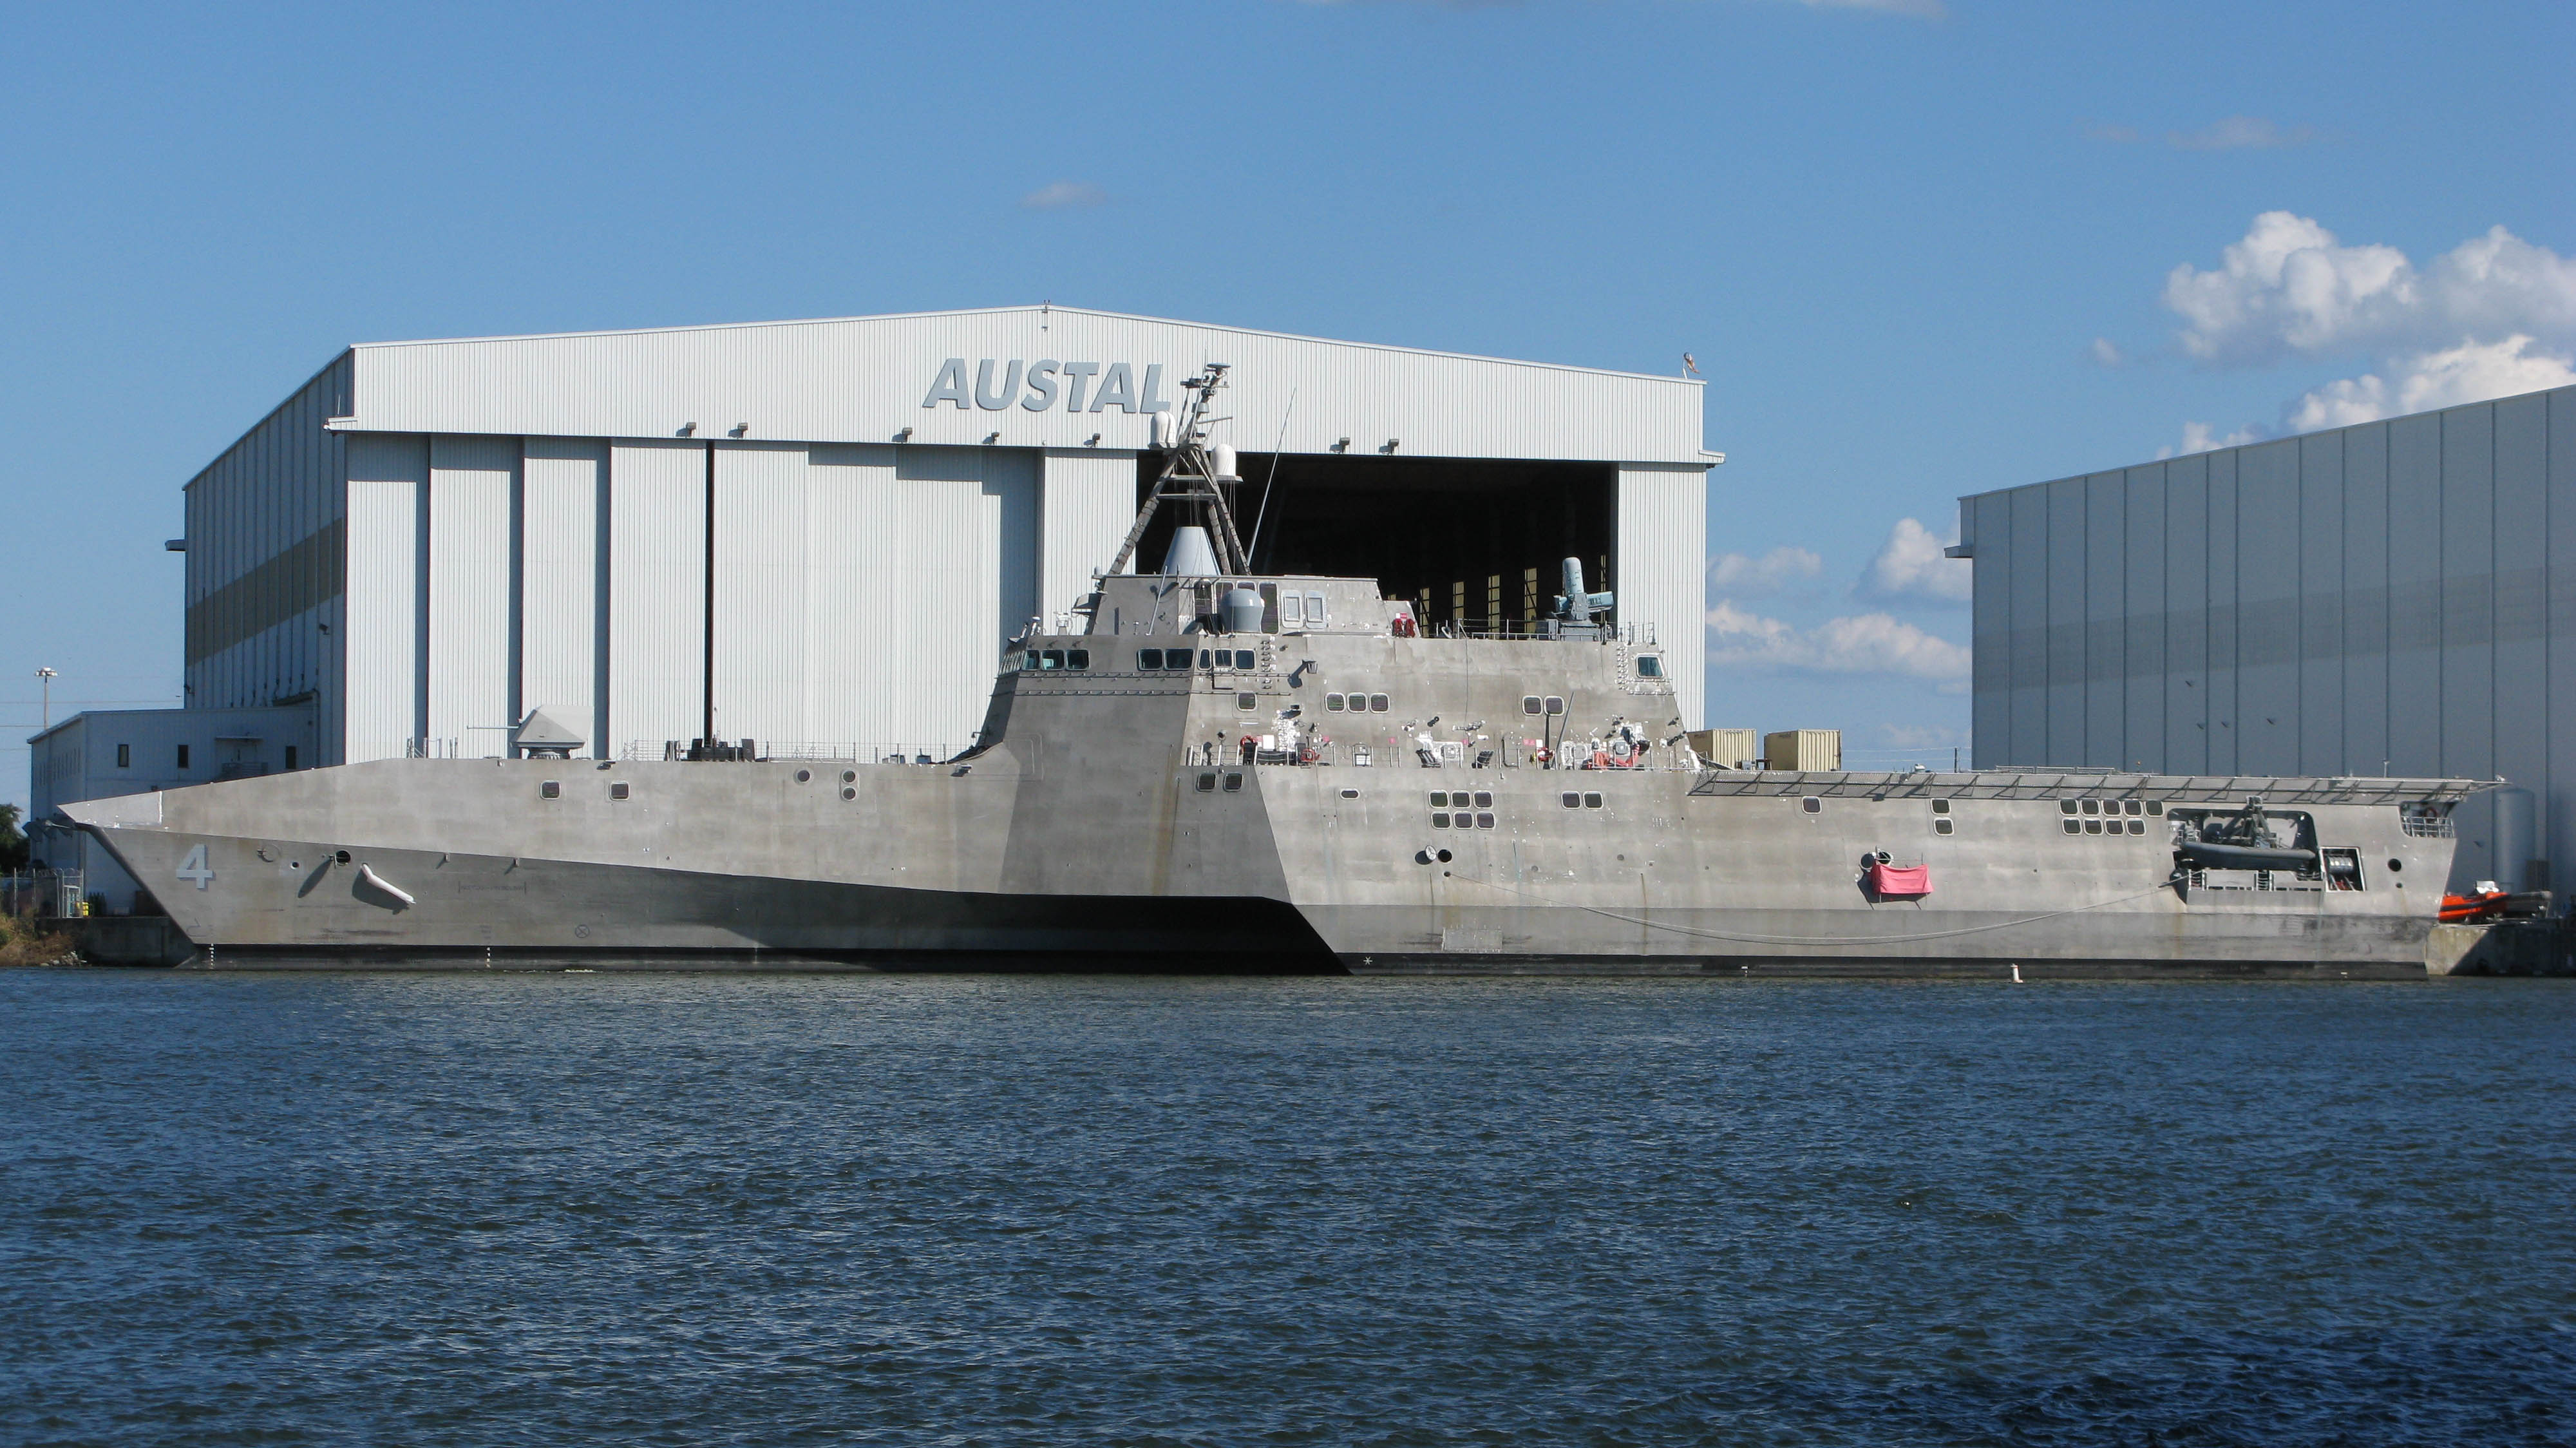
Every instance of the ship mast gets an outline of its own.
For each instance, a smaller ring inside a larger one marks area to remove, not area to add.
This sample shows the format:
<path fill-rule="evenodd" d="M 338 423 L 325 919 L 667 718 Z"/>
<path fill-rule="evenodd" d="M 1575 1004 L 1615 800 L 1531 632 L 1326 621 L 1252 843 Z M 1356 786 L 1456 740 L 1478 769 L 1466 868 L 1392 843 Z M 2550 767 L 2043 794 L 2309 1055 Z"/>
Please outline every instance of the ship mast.
<path fill-rule="evenodd" d="M 1167 502 L 1180 510 L 1182 521 L 1199 523 L 1208 529 L 1223 570 L 1234 573 L 1249 572 L 1249 561 L 1235 525 L 1231 494 L 1241 478 L 1217 472 L 1209 454 L 1207 428 L 1219 419 L 1208 416 L 1216 391 L 1223 387 L 1227 364 L 1209 363 L 1202 375 L 1180 383 L 1192 395 L 1179 420 L 1166 463 L 1104 576 L 1125 572 L 1158 509 Z"/>

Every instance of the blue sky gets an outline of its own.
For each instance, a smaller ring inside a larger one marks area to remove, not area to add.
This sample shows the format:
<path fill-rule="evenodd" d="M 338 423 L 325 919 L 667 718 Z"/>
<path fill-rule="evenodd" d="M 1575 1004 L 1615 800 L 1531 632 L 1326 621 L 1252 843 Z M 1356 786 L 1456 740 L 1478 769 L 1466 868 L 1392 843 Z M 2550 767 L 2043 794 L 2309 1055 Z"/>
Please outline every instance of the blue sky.
<path fill-rule="evenodd" d="M 350 341 L 856 314 L 1040 300 L 1419 346 L 1666 372 L 1689 350 L 1707 376 L 1707 445 L 1731 455 L 1712 488 L 1712 723 L 1844 728 L 1855 761 L 1939 759 L 1965 738 L 1964 611 L 1926 550 L 1952 527 L 1957 494 L 2150 458 L 2162 450 L 2552 381 L 2576 343 L 2576 125 L 2563 101 L 2576 7 L 2554 5 L 1809 3 L 1791 0 L 984 6 L 980 7 L 30 8 L 7 11 L 0 201 L 0 465 L 14 624 L 0 643 L 0 725 L 35 721 L 37 665 L 60 669 L 55 708 L 176 699 L 179 667 L 179 484 Z M 23 729 L 6 728 L 0 797 L 25 800 Z"/>

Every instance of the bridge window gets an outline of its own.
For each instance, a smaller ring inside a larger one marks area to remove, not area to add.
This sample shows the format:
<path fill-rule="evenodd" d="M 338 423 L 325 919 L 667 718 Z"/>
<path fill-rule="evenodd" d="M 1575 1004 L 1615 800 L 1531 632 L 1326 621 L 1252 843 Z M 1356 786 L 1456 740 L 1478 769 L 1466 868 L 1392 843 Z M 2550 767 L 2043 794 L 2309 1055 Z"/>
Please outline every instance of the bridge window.
<path fill-rule="evenodd" d="M 1660 660 L 1658 656 L 1648 655 L 1640 655 L 1635 660 L 1636 673 L 1642 678 L 1661 678 Z"/>
<path fill-rule="evenodd" d="M 1088 649 L 1068 649 L 1066 653 L 1066 666 L 1073 670 L 1087 670 L 1090 666 L 1090 655 Z"/>
<path fill-rule="evenodd" d="M 1137 667 L 1141 671 L 1160 671 L 1164 666 L 1164 651 L 1160 648 L 1139 650 Z"/>
<path fill-rule="evenodd" d="M 1060 649 L 1049 649 L 1041 651 L 1036 655 L 1037 665 L 1041 670 L 1053 670 L 1062 669 L 1065 665 L 1065 652 Z"/>

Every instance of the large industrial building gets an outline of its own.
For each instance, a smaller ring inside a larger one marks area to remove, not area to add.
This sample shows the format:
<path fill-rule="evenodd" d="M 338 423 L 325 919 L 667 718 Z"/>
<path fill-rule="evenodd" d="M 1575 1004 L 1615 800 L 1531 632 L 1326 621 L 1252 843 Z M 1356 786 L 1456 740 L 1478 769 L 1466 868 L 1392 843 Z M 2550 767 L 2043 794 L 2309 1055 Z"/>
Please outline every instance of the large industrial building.
<path fill-rule="evenodd" d="M 2480 795 L 2459 812 L 2459 879 L 2548 888 L 2550 861 L 2576 858 L 2576 388 L 2563 388 L 1963 497 L 1959 554 L 1974 559 L 1974 752 L 1978 766 L 2090 766 L 2202 775 L 2443 776 L 2504 780 L 2538 800 L 2538 827 L 2526 827 L 2510 791 Z"/>
<path fill-rule="evenodd" d="M 343 352 L 185 486 L 185 709 L 146 715 L 91 714 L 36 739 L 34 817 L 67 799 L 49 780 L 95 795 L 170 786 L 236 773 L 416 754 L 501 755 L 531 709 L 565 725 L 599 758 L 717 738 L 799 748 L 941 754 L 970 744 L 1005 640 L 1076 603 L 1119 547 L 1187 379 L 1212 362 L 1229 366 L 1215 439 L 1238 449 L 1256 570 L 1373 576 L 1433 624 L 1537 618 L 1558 586 L 1557 560 L 1577 556 L 1616 596 L 1620 624 L 1683 646 L 1666 654 L 1691 727 L 1700 727 L 1706 472 L 1699 381 L 1350 343 L 1047 306 L 748 325 L 361 345 Z M 90 854 L 59 833 L 44 848 Z"/>

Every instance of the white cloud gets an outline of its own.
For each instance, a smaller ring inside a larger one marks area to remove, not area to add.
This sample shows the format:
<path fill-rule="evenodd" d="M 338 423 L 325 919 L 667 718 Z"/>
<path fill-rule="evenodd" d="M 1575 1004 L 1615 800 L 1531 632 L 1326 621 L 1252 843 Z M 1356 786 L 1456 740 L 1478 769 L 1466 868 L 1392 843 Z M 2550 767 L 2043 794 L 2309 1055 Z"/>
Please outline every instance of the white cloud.
<path fill-rule="evenodd" d="M 2194 421 L 2186 421 L 2183 426 L 2183 437 L 2180 446 L 2161 448 L 2156 456 L 2161 459 L 2210 451 L 2264 440 L 2270 434 L 2264 429 L 2253 424 L 2219 437 L 2211 425 Z"/>
<path fill-rule="evenodd" d="M 1717 592 L 1738 597 L 1756 597 L 1772 595 L 1796 580 L 1815 578 L 1822 572 L 1823 560 L 1814 552 L 1794 546 L 1780 546 L 1757 558 L 1729 551 L 1712 561 L 1707 571 L 1709 588 Z"/>
<path fill-rule="evenodd" d="M 1098 186 L 1087 182 L 1057 181 L 1024 196 L 1020 204 L 1029 209 L 1057 209 L 1073 207 L 1092 207 L 1104 204 L 1108 199 L 1107 194 Z"/>
<path fill-rule="evenodd" d="M 2244 238 L 2224 249 L 2219 268 L 2205 271 L 2181 264 L 2166 279 L 2163 301 L 2186 324 L 2178 336 L 2185 353 L 2217 365 L 2255 365 L 2293 354 L 2319 356 L 2366 350 L 2427 349 L 2519 332 L 2554 341 L 2576 335 L 2576 261 L 2523 241 L 2500 226 L 2455 248 L 2420 271 L 2402 251 L 2385 245 L 2346 246 L 2317 222 L 2284 210 L 2258 215 Z"/>
<path fill-rule="evenodd" d="M 2267 118 L 2240 115 L 2227 117 L 2193 132 L 2169 132 L 2165 140 L 2174 149 L 2207 151 L 2284 147 L 2303 144 L 2315 138 L 2313 130 L 2305 125 L 2285 130 Z"/>
<path fill-rule="evenodd" d="M 1911 517 L 1900 519 L 1863 575 L 1860 591 L 1864 596 L 1885 600 L 1952 604 L 1968 602 L 1973 598 L 1973 572 L 1971 563 L 1946 557 L 1943 549 L 1956 538 L 1945 539 Z"/>
<path fill-rule="evenodd" d="M 2118 368 L 2124 366 L 2127 360 L 2121 349 L 2107 338 L 2096 336 L 2088 349 L 2088 355 L 2095 364 L 2107 368 Z"/>
<path fill-rule="evenodd" d="M 2376 373 L 2339 381 L 2307 393 L 2289 413 L 2289 428 L 2299 432 L 2343 426 L 2506 396 L 2576 384 L 2576 357 L 2542 350 L 2532 337 L 2518 334 L 2492 344 L 2465 343 L 2454 348 L 2393 358 L 2386 378 Z"/>
<path fill-rule="evenodd" d="M 1882 613 L 1835 618 L 1809 630 L 1739 608 L 1723 599 L 1704 616 L 1711 638 L 1707 656 L 1711 663 L 1807 672 L 1892 674 L 1941 681 L 1965 681 L 1970 669 L 1970 650 Z"/>

